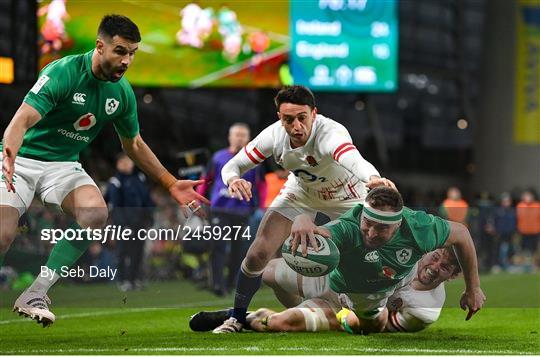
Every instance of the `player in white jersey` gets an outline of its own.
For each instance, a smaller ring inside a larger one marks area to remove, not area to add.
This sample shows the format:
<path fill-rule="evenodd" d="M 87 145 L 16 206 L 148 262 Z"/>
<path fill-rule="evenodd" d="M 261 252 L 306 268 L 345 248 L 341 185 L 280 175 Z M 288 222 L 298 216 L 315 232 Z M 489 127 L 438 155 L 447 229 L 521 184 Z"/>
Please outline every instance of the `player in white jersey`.
<path fill-rule="evenodd" d="M 303 255 L 307 254 L 306 241 L 311 241 L 312 245 L 316 246 L 313 236 L 314 232 L 318 233 L 313 221 L 317 212 L 321 212 L 334 219 L 359 203 L 363 202 L 368 188 L 384 185 L 396 188 L 390 180 L 380 177 L 378 171 L 361 156 L 344 126 L 317 113 L 314 97 L 310 90 L 302 86 L 284 87 L 276 96 L 275 101 L 279 121 L 266 128 L 228 163 L 222 168 L 222 180 L 228 185 L 230 194 L 240 199 L 251 200 L 251 184 L 242 178 L 242 174 L 272 156 L 279 165 L 291 172 L 285 186 L 268 209 L 257 232 L 256 238 L 242 263 L 237 286 L 233 314 L 223 325 L 216 328 L 213 333 L 240 332 L 245 322 L 246 311 L 251 299 L 260 286 L 262 274 L 266 265 L 290 234 L 301 241 Z M 305 219 L 297 219 L 293 225 L 294 218 L 306 212 Z"/>
<path fill-rule="evenodd" d="M 438 319 L 446 297 L 445 293 L 444 282 L 454 278 L 462 271 L 452 247 L 438 249 L 425 255 L 416 265 L 411 273 L 413 278 L 407 282 L 403 282 L 388 299 L 387 308 L 389 312 L 387 323 L 385 327 L 385 332 L 415 332 L 425 329 Z M 337 314 L 339 322 L 345 330 L 355 330 L 358 320 L 352 311 L 344 309 Z"/>
<path fill-rule="evenodd" d="M 388 300 L 387 305 L 389 313 L 385 331 L 392 332 L 415 332 L 424 329 L 439 319 L 440 313 L 445 301 L 445 292 L 444 283 L 441 283 L 434 288 L 431 288 L 432 284 L 428 285 L 424 285 L 416 279 L 411 282 L 397 289 Z M 456 265 L 455 270 L 459 271 L 459 265 Z M 413 271 L 416 275 L 418 265 Z"/>
<path fill-rule="evenodd" d="M 327 276 L 312 278 L 302 276 L 292 270 L 282 258 L 272 260 L 267 266 L 263 275 L 263 281 L 274 290 L 277 298 L 288 310 L 277 312 L 263 308 L 247 315 L 247 319 L 250 329 L 260 332 L 276 332 L 344 330 L 351 333 L 358 323 L 356 315 L 346 308 L 341 309 L 341 297 L 329 288 Z M 445 300 L 444 281 L 455 278 L 462 270 L 451 247 L 438 249 L 425 255 L 415 266 L 407 278 L 405 278 L 388 299 L 386 306 L 389 312 L 384 332 L 416 332 L 426 328 L 438 319 Z M 189 325 L 196 330 L 207 330 L 225 319 L 230 312 L 223 310 L 215 312 L 202 312 L 195 315 Z"/>

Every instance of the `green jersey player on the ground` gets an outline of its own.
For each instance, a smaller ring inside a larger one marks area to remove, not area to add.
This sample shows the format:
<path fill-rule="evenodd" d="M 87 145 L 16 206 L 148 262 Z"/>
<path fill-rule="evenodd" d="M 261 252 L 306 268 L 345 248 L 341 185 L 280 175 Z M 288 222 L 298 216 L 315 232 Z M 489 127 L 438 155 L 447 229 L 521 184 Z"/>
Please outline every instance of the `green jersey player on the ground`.
<path fill-rule="evenodd" d="M 132 88 L 123 76 L 133 59 L 141 38 L 137 26 L 127 17 L 119 15 L 106 15 L 99 25 L 95 49 L 85 54 L 68 56 L 46 66 L 4 132 L 2 147 L 2 175 L 0 186 L 0 267 L 4 256 L 15 237 L 19 217 L 28 209 L 35 195 L 45 203 L 58 206 L 74 218 L 79 228 L 99 229 L 106 224 L 108 213 L 106 204 L 97 186 L 77 161 L 80 153 L 97 135 L 105 124 L 112 122 L 119 137 L 124 151 L 144 172 L 162 185 L 181 206 L 182 211 L 187 215 L 186 205 L 195 211 L 199 208 L 197 200 L 208 204 L 207 200 L 192 189 L 202 181 L 178 180 L 166 170 L 139 134 L 136 101 Z M 47 290 L 59 279 L 60 269 L 75 263 L 89 245 L 90 240 L 70 241 L 63 239 L 51 251 L 46 267 L 33 283 L 15 302 L 13 309 L 46 325 L 55 321 L 55 315 L 48 310 Z"/>
<path fill-rule="evenodd" d="M 321 227 L 316 227 L 308 215 L 298 216 L 293 225 L 295 235 L 293 239 L 293 249 L 300 242 L 304 244 L 314 232 L 331 238 L 336 244 L 340 252 L 340 264 L 329 276 L 329 289 L 339 295 L 339 300 L 342 307 L 347 307 L 355 312 L 359 320 L 357 331 L 372 332 L 382 331 L 388 318 L 385 307 L 387 299 L 392 293 L 397 285 L 406 277 L 422 255 L 441 247 L 453 246 L 463 271 L 466 289 L 461 298 L 460 303 L 463 309 L 469 308 L 467 320 L 482 307 L 485 297 L 480 287 L 477 258 L 473 240 L 467 228 L 462 224 L 445 220 L 421 211 L 415 211 L 403 206 L 401 195 L 394 189 L 379 186 L 368 193 L 365 203 L 357 205 L 339 218 Z"/>
<path fill-rule="evenodd" d="M 299 305 L 298 296 L 313 299 L 321 299 L 331 306 L 327 312 L 316 304 L 304 306 L 312 311 L 308 319 L 314 323 L 319 320 L 323 325 L 328 322 L 328 318 L 344 307 L 355 312 L 357 319 L 354 325 L 354 332 L 382 332 L 388 319 L 387 301 L 397 287 L 412 278 L 411 272 L 416 263 L 425 254 L 438 248 L 451 247 L 455 250 L 464 274 L 466 289 L 461 298 L 461 308 L 469 308 L 468 319 L 482 307 L 485 297 L 480 287 L 476 254 L 473 241 L 467 228 L 461 224 L 444 220 L 438 217 L 404 207 L 401 196 L 396 189 L 385 187 L 378 187 L 371 190 L 366 197 L 364 204 L 358 204 L 337 219 L 321 227 L 315 226 L 310 215 L 298 215 L 293 222 L 293 247 L 298 247 L 298 241 L 303 245 L 315 234 L 319 234 L 334 241 L 340 252 L 339 266 L 326 277 L 314 278 L 299 277 L 292 269 L 283 269 L 275 274 L 277 280 L 282 280 L 287 287 L 273 287 L 278 298 L 286 307 Z M 301 288 L 297 285 L 303 280 Z"/>

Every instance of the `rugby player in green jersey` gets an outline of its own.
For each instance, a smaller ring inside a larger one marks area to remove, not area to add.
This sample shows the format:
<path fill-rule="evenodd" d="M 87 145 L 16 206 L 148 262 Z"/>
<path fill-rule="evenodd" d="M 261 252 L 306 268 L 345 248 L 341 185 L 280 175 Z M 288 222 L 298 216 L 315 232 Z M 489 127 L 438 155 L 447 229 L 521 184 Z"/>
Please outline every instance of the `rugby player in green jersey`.
<path fill-rule="evenodd" d="M 68 56 L 53 62 L 42 70 L 37 81 L 27 94 L 5 131 L 2 144 L 2 174 L 0 185 L 0 265 L 9 247 L 16 235 L 18 219 L 27 210 L 35 195 L 45 204 L 58 206 L 74 218 L 79 228 L 99 229 L 106 225 L 108 213 L 107 206 L 98 188 L 78 162 L 79 154 L 97 135 L 106 124 L 112 122 L 126 154 L 148 175 L 161 184 L 180 205 L 183 212 L 187 216 L 187 207 L 197 212 L 200 202 L 208 204 L 208 200 L 195 192 L 194 187 L 203 181 L 178 180 L 165 168 L 140 136 L 135 96 L 129 83 L 123 76 L 133 60 L 141 39 L 137 26 L 127 17 L 119 15 L 106 15 L 99 25 L 95 49 L 84 54 Z M 55 321 L 55 315 L 48 310 L 47 290 L 58 280 L 60 270 L 75 263 L 92 241 L 87 239 L 79 241 L 62 239 L 53 247 L 46 265 L 34 282 L 15 302 L 14 310 L 23 315 L 31 317 L 46 326 Z"/>
<path fill-rule="evenodd" d="M 304 245 L 312 231 L 331 238 L 336 244 L 340 252 L 340 264 L 329 276 L 329 288 L 340 296 L 341 305 L 354 311 L 359 320 L 355 327 L 358 332 L 379 332 L 383 330 L 388 318 L 388 312 L 385 308 L 386 300 L 393 292 L 398 283 L 408 276 L 415 264 L 425 254 L 438 248 L 453 246 L 463 272 L 466 288 L 460 299 L 461 309 L 468 309 L 467 320 L 483 306 L 486 297 L 480 287 L 476 252 L 472 238 L 468 230 L 463 224 L 446 220 L 423 212 L 404 207 L 401 195 L 394 189 L 379 187 L 370 191 L 364 205 L 359 204 L 336 220 L 321 227 L 313 228 L 314 224 L 308 216 L 300 216 L 294 221 L 296 235 L 293 244 L 293 251 L 299 244 Z"/>
<path fill-rule="evenodd" d="M 369 192 L 363 205 L 359 204 L 335 220 L 321 227 L 316 227 L 309 216 L 305 215 L 298 216 L 293 223 L 294 240 L 293 249 L 306 244 L 313 232 L 333 240 L 340 252 L 340 261 L 338 267 L 327 276 L 299 280 L 297 274 L 290 269 L 273 272 L 275 279 L 283 281 L 289 288 L 281 288 L 280 300 L 287 306 L 296 305 L 290 295 L 301 295 L 298 291 L 309 292 L 302 295 L 309 300 L 318 299 L 326 300 L 324 306 L 308 306 L 312 313 L 309 317 L 310 321 L 318 321 L 325 326 L 324 313 L 332 314 L 343 307 L 355 312 L 351 316 L 351 325 L 347 325 L 348 320 L 342 321 L 345 327 L 352 332 L 366 333 L 383 331 L 388 319 L 387 301 L 397 287 L 413 277 L 411 271 L 423 255 L 439 248 L 447 248 L 454 249 L 463 271 L 466 288 L 459 303 L 463 309 L 468 308 L 467 320 L 482 307 L 485 297 L 480 287 L 476 254 L 473 242 L 468 229 L 460 223 L 448 221 L 421 211 L 416 211 L 403 206 L 401 195 L 396 190 L 386 187 L 377 187 Z M 198 330 L 207 330 L 207 324 L 216 324 L 214 320 L 224 311 L 214 313 L 199 314 L 202 325 L 196 326 Z M 430 266 L 425 264 L 425 270 L 417 273 L 422 276 L 435 275 Z M 290 282 L 303 281 L 302 290 Z M 330 305 L 331 311 L 323 312 L 326 305 Z M 196 325 L 192 318 L 190 326 Z"/>

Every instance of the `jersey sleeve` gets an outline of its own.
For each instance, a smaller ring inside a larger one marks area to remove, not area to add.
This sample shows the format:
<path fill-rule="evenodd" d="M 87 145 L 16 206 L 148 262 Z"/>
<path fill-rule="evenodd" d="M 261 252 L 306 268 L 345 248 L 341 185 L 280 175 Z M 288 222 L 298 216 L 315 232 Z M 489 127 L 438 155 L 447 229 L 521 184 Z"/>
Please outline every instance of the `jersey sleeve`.
<path fill-rule="evenodd" d="M 328 223 L 323 227 L 327 228 L 330 232 L 330 238 L 336 245 L 339 251 L 342 252 L 347 251 L 351 247 L 355 232 L 353 224 L 344 220 L 338 219 Z"/>
<path fill-rule="evenodd" d="M 411 227 L 415 239 L 423 253 L 427 253 L 436 249 L 443 247 L 449 236 L 450 230 L 450 226 L 447 221 L 439 217 L 420 211 L 414 211 L 413 218 L 412 220 L 408 220 L 408 222 L 412 222 Z"/>
<path fill-rule="evenodd" d="M 388 320 L 386 328 L 389 332 L 414 332 L 422 330 L 426 328 L 437 320 L 440 314 L 441 309 L 433 308 L 423 308 L 413 307 L 415 308 L 406 307 L 396 311 L 390 311 L 388 315 Z"/>
<path fill-rule="evenodd" d="M 117 116 L 114 120 L 113 124 L 115 129 L 119 136 L 124 138 L 131 139 L 139 134 L 139 126 L 137 110 L 136 99 L 133 90 L 128 83 L 125 92 L 127 97 L 126 100 L 126 106 L 124 111 L 122 115 Z"/>
<path fill-rule="evenodd" d="M 72 76 L 62 60 L 50 64 L 41 71 L 38 79 L 34 85 L 27 94 L 23 101 L 38 111 L 42 118 L 49 112 L 60 102 L 68 96 Z"/>
<path fill-rule="evenodd" d="M 227 185 L 229 179 L 236 176 L 240 177 L 249 170 L 260 164 L 272 155 L 274 143 L 274 133 L 275 125 L 271 125 L 265 129 L 254 139 L 250 142 L 242 149 L 230 160 L 225 165 L 222 170 L 221 175 L 224 184 Z"/>
<path fill-rule="evenodd" d="M 339 218 L 324 225 L 330 232 L 331 238 L 341 252 L 345 251 L 352 248 L 356 245 L 356 237 L 360 236 L 358 222 L 358 218 L 363 208 L 364 207 L 360 204 L 350 209 L 339 217 Z"/>
<path fill-rule="evenodd" d="M 347 170 L 364 182 L 368 182 L 370 177 L 374 175 L 381 176 L 373 165 L 362 157 L 360 153 L 352 142 L 352 138 L 346 129 L 342 125 L 334 127 L 336 128 L 326 134 L 321 138 L 323 154 L 331 155 L 336 162 L 337 162 Z"/>

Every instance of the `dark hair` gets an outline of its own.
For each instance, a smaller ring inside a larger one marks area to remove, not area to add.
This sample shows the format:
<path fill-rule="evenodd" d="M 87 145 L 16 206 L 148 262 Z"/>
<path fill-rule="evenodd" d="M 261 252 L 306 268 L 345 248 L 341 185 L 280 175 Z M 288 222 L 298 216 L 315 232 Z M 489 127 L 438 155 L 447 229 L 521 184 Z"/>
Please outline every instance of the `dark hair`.
<path fill-rule="evenodd" d="M 278 111 L 279 111 L 280 105 L 284 103 L 290 103 L 300 105 L 308 105 L 312 111 L 315 107 L 315 98 L 311 90 L 306 87 L 299 85 L 294 85 L 292 86 L 286 86 L 281 89 L 277 94 L 274 99 L 275 104 Z"/>
<path fill-rule="evenodd" d="M 98 36 L 107 37 L 111 38 L 117 35 L 126 39 L 133 42 L 140 42 L 141 38 L 139 30 L 136 24 L 132 22 L 129 18 L 122 15 L 110 14 L 103 17 L 98 28 Z"/>
<path fill-rule="evenodd" d="M 443 254 L 446 258 L 448 261 L 448 263 L 452 265 L 454 269 L 453 270 L 452 275 L 455 276 L 459 274 L 462 270 L 457 257 L 454 250 L 452 246 L 448 246 L 450 247 L 446 247 L 442 248 Z"/>
<path fill-rule="evenodd" d="M 400 211 L 403 207 L 403 200 L 401 194 L 396 190 L 392 188 L 388 187 L 377 187 L 371 190 L 370 190 L 365 200 L 367 202 L 374 208 L 381 209 L 385 207 L 391 207 L 395 212 Z"/>

